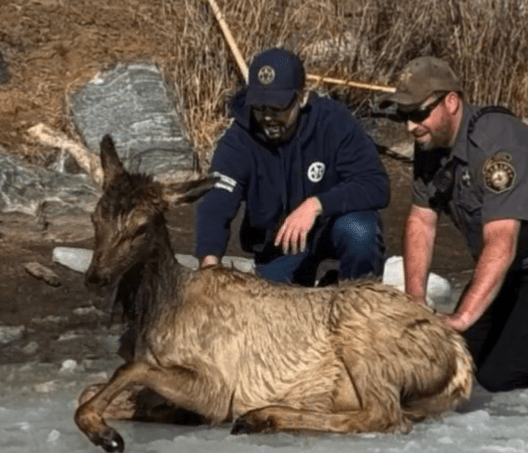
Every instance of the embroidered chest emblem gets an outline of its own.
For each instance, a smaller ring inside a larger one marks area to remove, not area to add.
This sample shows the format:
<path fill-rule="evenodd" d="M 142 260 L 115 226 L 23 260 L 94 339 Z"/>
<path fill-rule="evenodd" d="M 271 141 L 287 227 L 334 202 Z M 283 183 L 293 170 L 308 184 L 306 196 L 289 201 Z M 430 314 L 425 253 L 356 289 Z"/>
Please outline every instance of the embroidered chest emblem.
<path fill-rule="evenodd" d="M 484 180 L 487 188 L 494 193 L 501 193 L 510 189 L 515 181 L 516 173 L 515 169 L 512 164 L 512 156 L 508 153 L 504 152 L 500 152 L 489 158 L 485 163 L 483 169 Z"/>
<path fill-rule="evenodd" d="M 468 170 L 464 170 L 464 171 L 462 174 L 462 184 L 466 187 L 470 187 L 471 185 L 471 178 L 470 174 Z"/>
<path fill-rule="evenodd" d="M 258 73 L 258 79 L 262 85 L 268 85 L 270 84 L 274 81 L 275 77 L 275 71 L 272 66 L 266 65 L 261 67 Z"/>
<path fill-rule="evenodd" d="M 308 178 L 312 183 L 316 183 L 322 180 L 325 172 L 325 167 L 324 163 L 320 162 L 313 162 L 308 169 L 307 174 Z"/>

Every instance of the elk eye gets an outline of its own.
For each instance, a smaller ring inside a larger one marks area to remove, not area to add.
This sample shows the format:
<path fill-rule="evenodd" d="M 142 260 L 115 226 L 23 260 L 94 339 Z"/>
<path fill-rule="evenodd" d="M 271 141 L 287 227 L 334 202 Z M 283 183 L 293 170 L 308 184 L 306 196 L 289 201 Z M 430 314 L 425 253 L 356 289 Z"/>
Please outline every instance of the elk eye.
<path fill-rule="evenodd" d="M 143 224 L 138 228 L 134 234 L 134 238 L 142 236 L 146 234 L 147 230 L 147 224 Z"/>

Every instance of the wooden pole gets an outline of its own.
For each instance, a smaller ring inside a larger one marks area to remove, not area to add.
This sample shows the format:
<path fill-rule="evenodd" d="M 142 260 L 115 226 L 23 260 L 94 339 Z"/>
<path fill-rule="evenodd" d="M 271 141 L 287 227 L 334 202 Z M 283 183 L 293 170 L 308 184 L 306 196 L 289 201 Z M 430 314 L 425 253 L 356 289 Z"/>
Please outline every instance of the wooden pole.
<path fill-rule="evenodd" d="M 382 91 L 387 92 L 394 92 L 397 90 L 392 87 L 382 86 L 351 81 L 346 80 L 307 74 L 307 80 L 313 80 L 319 82 L 333 84 L 345 85 L 357 88 L 372 90 Z"/>
<path fill-rule="evenodd" d="M 248 85 L 248 67 L 231 33 L 215 0 L 208 0 L 209 3 L 233 54 L 245 81 Z M 320 76 L 309 74 L 307 74 L 306 79 L 324 83 L 344 85 L 357 88 L 381 91 L 390 92 L 396 92 L 395 88 L 375 85 Z"/>
<path fill-rule="evenodd" d="M 225 37 L 238 65 L 246 84 L 248 83 L 248 68 L 246 63 L 231 33 L 215 0 L 208 0 L 208 1 L 219 24 Z"/>

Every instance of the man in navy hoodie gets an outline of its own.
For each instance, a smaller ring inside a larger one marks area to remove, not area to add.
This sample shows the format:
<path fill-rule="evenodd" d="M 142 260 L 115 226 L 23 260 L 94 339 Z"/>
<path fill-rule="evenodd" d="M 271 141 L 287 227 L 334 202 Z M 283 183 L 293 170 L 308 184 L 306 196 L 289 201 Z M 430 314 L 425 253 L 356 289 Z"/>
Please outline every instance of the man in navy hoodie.
<path fill-rule="evenodd" d="M 245 215 L 240 232 L 241 248 L 254 255 L 257 274 L 274 281 L 285 281 L 310 286 L 314 284 L 318 265 L 324 259 L 331 258 L 339 260 L 338 277 L 344 279 L 383 275 L 384 247 L 379 210 L 387 206 L 389 199 L 389 183 L 375 147 L 345 106 L 335 101 L 305 92 L 305 71 L 299 57 L 281 48 L 272 48 L 257 55 L 250 65 L 248 87 L 234 97 L 231 107 L 234 120 L 219 141 L 210 168 L 222 178 L 215 188 L 207 194 L 197 208 L 196 241 L 195 255 L 199 258 L 201 267 L 218 264 L 224 254 L 230 235 L 230 226 L 241 204 L 245 200 Z"/>

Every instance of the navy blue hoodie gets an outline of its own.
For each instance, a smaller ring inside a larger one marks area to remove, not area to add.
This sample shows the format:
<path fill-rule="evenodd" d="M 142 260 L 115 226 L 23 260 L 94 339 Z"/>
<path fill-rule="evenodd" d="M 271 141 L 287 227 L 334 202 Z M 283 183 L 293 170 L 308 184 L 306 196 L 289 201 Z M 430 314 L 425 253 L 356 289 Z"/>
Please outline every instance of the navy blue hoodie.
<path fill-rule="evenodd" d="M 255 254 L 268 253 L 272 249 L 275 235 L 285 217 L 308 197 L 317 196 L 323 206 L 323 217 L 337 216 L 353 211 L 377 210 L 386 207 L 389 201 L 389 183 L 374 144 L 342 103 L 312 94 L 306 106 L 302 108 L 296 133 L 288 142 L 277 145 L 270 145 L 258 139 L 251 131 L 253 127 L 249 107 L 244 104 L 244 93 L 235 98 L 231 107 L 234 119 L 231 125 L 220 139 L 211 164 L 211 171 L 223 174 L 225 183 L 209 192 L 197 206 L 195 256 L 200 257 L 208 255 L 223 256 L 230 236 L 230 225 L 242 201 L 246 201 L 244 220 L 240 232 L 241 245 L 245 251 Z"/>

